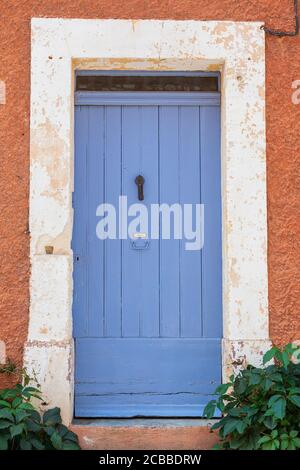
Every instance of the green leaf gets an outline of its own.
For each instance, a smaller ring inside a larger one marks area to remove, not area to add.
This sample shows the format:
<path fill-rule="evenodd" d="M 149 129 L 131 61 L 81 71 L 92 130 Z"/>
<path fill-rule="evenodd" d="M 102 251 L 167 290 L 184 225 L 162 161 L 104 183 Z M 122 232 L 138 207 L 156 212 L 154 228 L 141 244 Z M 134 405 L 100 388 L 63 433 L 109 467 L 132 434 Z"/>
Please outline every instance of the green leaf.
<path fill-rule="evenodd" d="M 64 438 L 69 432 L 68 428 L 65 425 L 61 424 L 57 429 L 61 437 Z"/>
<path fill-rule="evenodd" d="M 5 389 L 2 394 L 2 398 L 5 400 L 9 399 L 13 399 L 17 397 L 19 395 L 19 391 L 15 389 Z"/>
<path fill-rule="evenodd" d="M 239 417 L 244 413 L 242 409 L 238 407 L 239 408 L 234 408 L 228 409 L 228 415 L 234 417 Z"/>
<path fill-rule="evenodd" d="M 274 394 L 276 395 L 271 396 L 269 400 L 268 405 L 270 407 L 272 407 L 273 403 L 277 401 L 278 399 L 282 398 L 282 395 Z"/>
<path fill-rule="evenodd" d="M 276 450 L 276 447 L 273 441 L 271 441 L 265 444 L 263 444 L 262 449 L 265 450 Z"/>
<path fill-rule="evenodd" d="M 30 416 L 28 412 L 25 411 L 27 410 L 24 410 L 20 409 L 22 410 L 17 410 L 15 414 L 16 418 L 16 423 L 19 423 L 26 418 Z"/>
<path fill-rule="evenodd" d="M 41 423 L 41 417 L 38 411 L 37 411 L 33 409 L 34 410 L 28 410 L 29 416 L 30 414 L 30 419 L 31 419 L 38 423 Z"/>
<path fill-rule="evenodd" d="M 296 437 L 297 438 L 293 438 L 293 442 L 296 448 L 300 448 L 300 438 Z"/>
<path fill-rule="evenodd" d="M 283 380 L 283 378 L 281 374 L 279 373 L 273 373 L 268 377 L 274 382 L 282 382 Z"/>
<path fill-rule="evenodd" d="M 270 436 L 266 435 L 262 437 L 261 437 L 258 442 L 259 445 L 261 445 L 268 442 L 272 441 L 272 438 Z"/>
<path fill-rule="evenodd" d="M 288 343 L 284 348 L 283 351 L 289 354 L 293 354 L 295 351 L 296 349 L 297 351 L 297 347 L 296 345 L 292 343 Z"/>
<path fill-rule="evenodd" d="M 18 435 L 22 433 L 24 428 L 24 425 L 22 424 L 18 424 L 16 425 L 12 425 L 10 428 L 11 437 L 17 436 Z"/>
<path fill-rule="evenodd" d="M 223 448 L 221 444 L 219 443 L 216 444 L 215 443 L 212 449 L 213 450 L 219 451 L 224 449 Z"/>
<path fill-rule="evenodd" d="M 275 449 L 279 449 L 280 447 L 280 443 L 279 439 L 275 439 L 274 438 L 273 443 L 275 447 Z"/>
<path fill-rule="evenodd" d="M 4 409 L 0 409 L 0 419 L 5 418 L 3 419 L 7 419 L 13 422 L 14 422 L 14 417 L 11 409 L 5 408 Z"/>
<path fill-rule="evenodd" d="M 31 394 L 30 395 L 31 398 L 35 398 L 39 400 L 43 400 L 44 399 L 40 396 L 42 395 L 34 394 L 33 393 Z"/>
<path fill-rule="evenodd" d="M 5 429 L 11 426 L 11 422 L 6 420 L 0 419 L 0 429 Z"/>
<path fill-rule="evenodd" d="M 275 355 L 279 348 L 273 347 L 265 353 L 263 357 L 263 365 L 265 365 L 265 364 L 273 359 L 274 359 Z"/>
<path fill-rule="evenodd" d="M 26 424 L 28 431 L 35 432 L 39 432 L 41 429 L 41 425 L 35 421 L 31 419 L 28 419 L 26 422 Z"/>
<path fill-rule="evenodd" d="M 69 441 L 71 441 L 77 443 L 78 443 L 78 438 L 76 434 L 71 431 L 67 431 L 69 432 L 65 435 L 65 439 Z"/>
<path fill-rule="evenodd" d="M 226 393 L 231 386 L 231 383 L 225 383 L 227 384 L 222 384 L 217 387 L 215 392 L 216 394 L 220 394 L 221 395 L 226 394 Z"/>
<path fill-rule="evenodd" d="M 288 397 L 289 401 L 291 402 L 298 407 L 300 407 L 300 396 L 298 395 L 292 395 Z"/>
<path fill-rule="evenodd" d="M 236 428 L 236 430 L 240 433 L 238 434 L 243 434 L 247 428 L 248 426 L 247 422 L 245 420 L 241 420 L 237 423 Z"/>
<path fill-rule="evenodd" d="M 36 394 L 41 394 L 41 391 L 38 389 L 34 387 L 25 387 L 23 390 L 23 392 L 35 393 Z"/>
<path fill-rule="evenodd" d="M 67 441 L 63 443 L 62 448 L 64 450 L 80 450 L 80 449 L 79 445 L 74 442 L 68 441 Z"/>
<path fill-rule="evenodd" d="M 30 441 L 33 447 L 38 450 L 44 450 L 45 448 L 45 446 L 36 438 L 31 438 Z"/>
<path fill-rule="evenodd" d="M 276 421 L 274 421 L 273 416 L 266 416 L 263 421 L 263 423 L 267 428 L 271 430 L 275 428 L 276 426 Z"/>
<path fill-rule="evenodd" d="M 0 435 L 0 451 L 3 451 L 8 449 L 8 438 L 6 437 L 4 437 Z"/>
<path fill-rule="evenodd" d="M 282 397 L 278 396 L 280 397 L 276 400 L 274 400 L 271 406 L 272 409 L 275 417 L 279 418 L 277 419 L 282 419 L 285 417 L 286 411 L 286 399 Z"/>
<path fill-rule="evenodd" d="M 273 395 L 269 400 L 268 404 L 269 408 L 273 411 L 274 416 L 280 419 L 284 418 L 286 410 L 286 399 L 281 395 Z"/>
<path fill-rule="evenodd" d="M 265 380 L 263 382 L 263 387 L 265 391 L 270 391 L 268 390 L 272 387 L 273 383 L 272 380 L 268 379 L 270 378 L 265 378 Z"/>
<path fill-rule="evenodd" d="M 247 381 L 245 379 L 241 379 L 237 378 L 235 383 L 234 385 L 234 389 L 237 394 L 242 394 L 247 390 L 248 384 L 247 386 Z"/>
<path fill-rule="evenodd" d="M 231 433 L 235 430 L 237 425 L 238 425 L 239 421 L 238 419 L 228 419 L 223 429 L 224 437 Z"/>
<path fill-rule="evenodd" d="M 249 385 L 258 385 L 261 381 L 261 376 L 259 374 L 253 373 L 250 377 L 249 381 Z"/>
<path fill-rule="evenodd" d="M 291 430 L 293 431 L 290 431 L 290 437 L 294 438 L 297 437 L 298 433 L 299 432 L 295 430 Z"/>
<path fill-rule="evenodd" d="M 21 450 L 32 450 L 32 444 L 30 443 L 31 442 L 25 439 L 23 437 L 20 441 L 20 446 Z"/>
<path fill-rule="evenodd" d="M 21 397 L 17 397 L 13 400 L 12 405 L 13 406 L 11 407 L 16 408 L 22 403 L 22 399 Z"/>
<path fill-rule="evenodd" d="M 289 444 L 289 440 L 287 439 L 283 439 L 281 440 L 281 444 L 280 446 L 282 450 L 286 450 L 287 449 Z"/>
<path fill-rule="evenodd" d="M 32 404 L 30 403 L 21 403 L 18 408 L 20 409 L 29 410 L 34 410 L 34 408 Z"/>
<path fill-rule="evenodd" d="M 286 369 L 290 362 L 289 356 L 287 352 L 283 351 L 282 354 L 282 362 L 285 369 Z"/>
<path fill-rule="evenodd" d="M 209 402 L 205 407 L 203 414 L 205 417 L 209 418 L 209 419 L 213 417 L 216 409 L 216 402 L 217 401 L 213 400 Z"/>
<path fill-rule="evenodd" d="M 224 398 L 223 400 L 224 394 L 222 397 L 221 395 L 217 401 L 217 408 L 222 412 L 220 413 L 225 414 L 225 409 Z"/>
<path fill-rule="evenodd" d="M 62 439 L 60 435 L 56 432 L 54 432 L 51 436 L 50 440 L 51 440 L 52 443 L 54 448 L 58 450 L 61 450 L 62 448 Z"/>
<path fill-rule="evenodd" d="M 0 400 L 0 407 L 1 405 L 8 408 L 11 408 L 11 404 L 8 402 L 4 400 Z"/>
<path fill-rule="evenodd" d="M 240 448 L 243 444 L 243 440 L 240 438 L 234 437 L 236 438 L 231 439 L 229 442 L 230 449 L 236 450 Z"/>
<path fill-rule="evenodd" d="M 211 426 L 211 430 L 215 430 L 220 428 L 222 426 L 221 421 L 223 420 L 221 420 L 215 423 Z"/>
<path fill-rule="evenodd" d="M 282 363 L 283 362 L 282 357 L 282 353 L 277 347 L 277 350 L 275 352 L 275 357 L 279 363 Z"/>
<path fill-rule="evenodd" d="M 259 410 L 255 407 L 245 407 L 246 413 L 247 411 L 247 417 L 250 418 L 256 415 L 258 411 Z"/>
<path fill-rule="evenodd" d="M 56 407 L 55 408 L 48 410 L 44 413 L 43 418 L 43 423 L 50 426 L 58 424 L 62 424 L 61 423 L 60 409 Z"/>
<path fill-rule="evenodd" d="M 51 436 L 56 430 L 54 426 L 46 426 L 44 429 L 45 432 L 50 438 Z"/>

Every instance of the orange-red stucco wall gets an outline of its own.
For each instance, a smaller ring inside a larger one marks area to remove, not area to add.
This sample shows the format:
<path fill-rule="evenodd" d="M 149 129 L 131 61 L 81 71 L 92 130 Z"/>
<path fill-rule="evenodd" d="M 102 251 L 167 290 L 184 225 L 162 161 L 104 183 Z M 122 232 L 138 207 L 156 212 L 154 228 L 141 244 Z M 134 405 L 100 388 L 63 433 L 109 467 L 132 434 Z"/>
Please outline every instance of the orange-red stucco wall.
<path fill-rule="evenodd" d="M 117 18 L 144 19 L 148 18 L 177 19 L 264 21 L 270 28 L 293 29 L 293 0 L 146 0 L 51 0 L 1 1 L 0 10 L 0 79 L 6 83 L 6 104 L 0 106 L 0 337 L 6 344 L 7 356 L 21 365 L 23 347 L 27 333 L 29 301 L 29 277 L 30 273 L 28 219 L 29 166 L 30 40 L 30 17 Z M 300 339 L 300 116 L 300 105 L 291 104 L 292 81 L 300 78 L 300 38 L 279 38 L 266 36 L 267 91 L 267 164 L 268 186 L 269 272 L 270 336 L 277 343 L 285 343 L 292 339 Z M 0 375 L 0 387 L 8 381 Z"/>

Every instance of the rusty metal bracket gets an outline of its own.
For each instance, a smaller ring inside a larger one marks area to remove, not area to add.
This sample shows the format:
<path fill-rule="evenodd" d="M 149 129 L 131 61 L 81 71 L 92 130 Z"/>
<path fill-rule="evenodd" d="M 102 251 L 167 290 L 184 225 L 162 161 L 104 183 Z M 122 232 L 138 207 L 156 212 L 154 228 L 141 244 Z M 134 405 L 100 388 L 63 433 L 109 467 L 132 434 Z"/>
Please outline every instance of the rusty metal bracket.
<path fill-rule="evenodd" d="M 295 30 L 293 31 L 284 31 L 276 30 L 268 28 L 263 25 L 262 24 L 261 29 L 265 31 L 265 33 L 275 36 L 280 37 L 286 37 L 284 36 L 292 37 L 297 36 L 299 33 L 299 17 L 298 0 L 294 0 L 294 5 L 295 25 Z"/>

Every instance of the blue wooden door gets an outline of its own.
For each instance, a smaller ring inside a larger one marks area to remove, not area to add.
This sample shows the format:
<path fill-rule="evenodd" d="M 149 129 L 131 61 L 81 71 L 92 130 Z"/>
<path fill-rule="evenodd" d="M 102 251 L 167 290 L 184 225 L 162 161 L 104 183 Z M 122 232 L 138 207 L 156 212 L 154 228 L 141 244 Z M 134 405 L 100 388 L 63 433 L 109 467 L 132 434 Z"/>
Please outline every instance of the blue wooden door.
<path fill-rule="evenodd" d="M 220 107 L 217 99 L 208 100 L 202 93 L 194 94 L 194 100 L 177 94 L 175 99 L 141 96 L 140 100 L 127 98 L 119 99 L 112 93 L 110 99 L 93 98 L 83 99 L 75 106 L 75 170 L 73 246 L 74 258 L 74 288 L 73 305 L 76 371 L 75 386 L 75 415 L 80 417 L 177 416 L 201 416 L 203 409 L 221 378 L 221 326 L 222 322 L 221 253 Z M 135 249 L 130 239 L 115 239 L 99 240 L 96 235 L 96 207 L 104 201 L 117 207 L 120 194 L 128 197 L 128 205 L 139 202 L 135 177 L 140 174 L 145 178 L 143 203 L 147 207 L 155 203 L 204 204 L 204 248 L 197 251 L 186 251 L 183 239 L 151 239 L 146 249 Z"/>

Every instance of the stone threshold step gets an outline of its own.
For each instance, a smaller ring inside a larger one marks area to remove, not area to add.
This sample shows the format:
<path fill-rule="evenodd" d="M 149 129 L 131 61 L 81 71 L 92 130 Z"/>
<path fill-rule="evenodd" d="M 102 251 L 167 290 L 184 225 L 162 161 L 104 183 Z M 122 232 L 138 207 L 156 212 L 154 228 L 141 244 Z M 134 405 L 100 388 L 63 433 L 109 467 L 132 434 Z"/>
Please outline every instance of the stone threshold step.
<path fill-rule="evenodd" d="M 135 418 L 133 419 L 75 419 L 70 427 L 79 437 L 80 443 L 82 448 L 88 450 L 195 450 L 203 450 L 210 449 L 218 440 L 217 433 L 210 433 L 210 427 L 216 420 L 194 419 L 152 419 Z"/>

